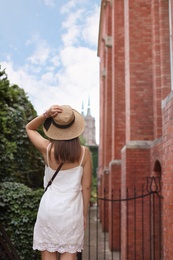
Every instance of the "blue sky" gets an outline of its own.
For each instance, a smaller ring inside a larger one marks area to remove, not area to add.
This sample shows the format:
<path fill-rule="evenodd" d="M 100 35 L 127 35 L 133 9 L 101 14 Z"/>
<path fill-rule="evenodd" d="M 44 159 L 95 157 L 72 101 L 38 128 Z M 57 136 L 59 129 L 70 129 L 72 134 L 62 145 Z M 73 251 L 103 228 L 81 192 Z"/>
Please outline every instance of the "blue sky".
<path fill-rule="evenodd" d="M 36 111 L 40 114 L 52 104 L 68 104 L 80 111 L 83 103 L 85 112 L 87 111 L 88 97 L 90 97 L 91 113 L 96 119 L 96 124 L 97 140 L 98 142 L 99 121 L 99 60 L 97 53 L 100 7 L 101 0 L 5 0 L 1 0 L 0 33 L 0 64 L 2 69 L 5 69 L 11 84 L 16 84 L 25 90 Z"/>

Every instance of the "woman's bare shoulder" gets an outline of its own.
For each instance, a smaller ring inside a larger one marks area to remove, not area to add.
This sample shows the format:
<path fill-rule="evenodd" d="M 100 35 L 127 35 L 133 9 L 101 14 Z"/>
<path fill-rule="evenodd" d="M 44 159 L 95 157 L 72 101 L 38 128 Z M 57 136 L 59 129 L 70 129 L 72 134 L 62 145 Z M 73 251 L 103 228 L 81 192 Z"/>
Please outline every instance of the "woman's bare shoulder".
<path fill-rule="evenodd" d="M 91 159 L 91 154 L 90 150 L 87 146 L 83 146 L 85 150 L 84 158 L 83 162 L 84 160 L 84 165 L 85 163 L 85 162 Z"/>

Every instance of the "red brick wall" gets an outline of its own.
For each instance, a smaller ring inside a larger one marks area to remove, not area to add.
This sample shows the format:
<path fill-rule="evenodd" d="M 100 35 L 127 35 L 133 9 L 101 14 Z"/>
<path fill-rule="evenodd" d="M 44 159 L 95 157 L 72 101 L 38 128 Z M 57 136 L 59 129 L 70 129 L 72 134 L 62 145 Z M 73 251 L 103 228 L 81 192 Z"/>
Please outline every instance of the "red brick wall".
<path fill-rule="evenodd" d="M 151 38 L 152 34 L 151 27 L 151 0 L 134 0 L 132 1 L 125 1 L 124 9 L 125 11 L 125 57 L 125 64 L 126 102 L 126 142 L 133 140 L 153 140 L 153 101 L 152 82 L 152 57 Z"/>
<path fill-rule="evenodd" d="M 112 123 L 111 128 L 112 132 L 110 148 L 112 152 L 112 160 L 109 165 L 109 169 L 110 173 L 109 178 L 109 198 L 118 199 L 119 195 L 119 191 L 121 184 L 121 150 L 124 145 L 125 141 L 125 84 L 124 75 L 125 71 L 124 62 L 124 5 L 123 1 L 112 1 L 111 12 L 112 10 L 112 75 L 112 97 L 110 94 L 109 98 L 112 99 Z M 112 230 L 109 233 L 109 247 L 115 250 L 119 250 L 120 244 L 119 238 L 120 226 L 120 220 L 119 203 L 113 203 L 109 202 L 109 230 Z"/>
<path fill-rule="evenodd" d="M 126 187 L 130 188 L 129 189 L 128 197 L 134 197 L 134 192 L 133 187 L 136 186 L 136 192 L 141 194 L 142 190 L 142 186 L 146 181 L 146 176 L 150 176 L 150 144 L 147 140 L 152 141 L 154 136 L 153 121 L 154 116 L 153 111 L 153 93 L 152 89 L 153 85 L 152 78 L 152 21 L 151 16 L 152 12 L 151 7 L 151 0 L 141 1 L 142 0 L 124 1 L 125 33 L 125 93 L 126 115 L 126 145 L 122 151 L 122 163 L 121 182 L 122 198 L 126 198 Z M 134 221 L 134 211 L 133 204 L 124 202 L 122 206 L 121 246 L 122 259 L 134 259 L 134 248 L 132 245 L 135 236 L 134 227 L 137 229 L 136 240 L 136 253 L 137 259 L 141 259 L 142 246 L 141 239 L 141 207 L 140 209 L 141 201 L 137 200 L 136 203 L 138 203 L 136 215 L 136 223 Z M 149 251 L 149 243 L 145 242 L 145 252 Z M 149 232 L 148 229 L 145 233 L 146 240 L 148 242 Z M 146 219 L 146 226 L 149 226 L 149 219 Z M 139 226 L 135 226 L 139 222 Z M 128 224 L 130 220 L 130 225 Z"/>
<path fill-rule="evenodd" d="M 106 18 L 105 16 L 106 22 L 106 34 L 104 35 L 105 41 L 105 66 L 106 70 L 105 85 L 105 104 L 104 108 L 105 112 L 105 139 L 104 162 L 104 166 L 108 166 L 112 158 L 112 150 L 110 149 L 109 148 L 112 143 L 112 97 L 112 49 L 110 45 L 109 38 L 112 34 L 112 14 L 110 4 L 105 5 Z"/>
<path fill-rule="evenodd" d="M 172 167 L 173 163 L 172 152 L 173 99 L 171 94 L 163 104 L 163 115 L 162 112 L 162 100 L 166 98 L 169 94 L 171 89 L 170 84 L 170 63 L 169 30 L 168 0 L 129 0 L 125 1 L 119 0 L 110 1 L 102 0 L 101 5 L 100 28 L 98 54 L 100 58 L 100 134 L 99 157 L 99 176 L 102 176 L 102 185 L 100 189 L 100 196 L 104 195 L 104 188 L 108 189 L 108 194 L 109 198 L 117 196 L 116 192 L 121 184 L 121 197 L 126 198 L 126 185 L 129 189 L 136 185 L 142 185 L 145 181 L 145 176 L 156 175 L 162 176 L 162 194 L 164 197 L 162 205 L 163 249 L 163 259 L 167 260 L 171 260 L 173 255 L 173 228 L 172 208 L 173 200 L 173 185 L 172 181 L 173 171 Z M 106 225 L 103 226 L 103 230 L 109 231 L 109 244 L 111 249 L 117 249 L 118 239 L 110 233 L 110 229 L 118 233 L 118 226 L 110 223 L 112 214 L 115 218 L 116 222 L 119 223 L 119 216 L 116 215 L 110 203 L 105 206 L 101 204 L 100 209 L 102 222 L 106 217 Z M 133 232 L 129 227 L 126 231 L 127 217 L 127 206 L 124 202 L 122 209 L 122 214 L 121 219 L 122 227 L 121 234 L 122 260 L 133 259 L 133 252 L 129 249 L 130 241 L 133 237 Z M 106 40 L 105 36 L 112 36 L 112 46 L 106 46 Z M 159 172 L 154 168 L 157 161 L 160 166 Z M 105 169 L 108 169 L 109 174 L 105 176 Z M 150 246 L 146 244 L 145 250 Z M 107 74 L 102 74 L 104 69 Z M 139 245 L 138 249 L 139 253 L 141 249 Z M 109 212 L 103 213 L 105 209 Z M 115 162 L 120 162 L 117 166 Z M 137 259 L 141 259 L 138 254 Z"/>
<path fill-rule="evenodd" d="M 121 158 L 121 150 L 125 143 L 125 77 L 124 79 L 125 73 L 124 47 L 124 2 L 119 0 L 120 1 L 113 1 L 112 5 L 112 21 L 113 25 L 112 28 L 112 58 L 113 62 L 112 71 L 112 158 L 117 160 Z"/>
<path fill-rule="evenodd" d="M 162 93 L 161 91 L 162 100 L 169 94 L 170 90 L 170 53 L 169 34 L 169 19 L 168 5 L 169 1 L 165 0 L 160 0 L 159 3 L 159 11 L 160 17 L 159 15 L 160 31 L 160 47 L 161 67 L 161 77 Z"/>
<path fill-rule="evenodd" d="M 158 22 L 160 19 L 159 8 L 159 4 L 158 0 L 152 0 L 151 2 L 151 6 L 152 32 L 152 54 L 153 66 L 152 70 L 153 78 L 153 106 L 154 118 L 153 123 L 154 139 L 159 138 L 162 134 L 162 124 L 161 103 L 161 71 L 160 50 L 160 23 Z"/>
<path fill-rule="evenodd" d="M 163 104 L 163 159 L 163 166 L 162 183 L 163 181 L 162 193 L 164 198 L 163 201 L 163 208 L 162 217 L 163 231 L 162 229 L 163 235 L 163 255 L 165 260 L 171 260 L 173 256 L 173 92 L 171 92 L 171 93 L 167 98 Z"/>

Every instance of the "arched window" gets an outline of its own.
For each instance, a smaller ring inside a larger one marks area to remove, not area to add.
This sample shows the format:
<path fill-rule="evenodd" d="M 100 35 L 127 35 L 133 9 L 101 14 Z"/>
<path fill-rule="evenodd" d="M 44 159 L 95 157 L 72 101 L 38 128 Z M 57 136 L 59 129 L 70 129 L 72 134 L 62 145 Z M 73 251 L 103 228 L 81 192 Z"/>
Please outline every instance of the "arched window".
<path fill-rule="evenodd" d="M 153 172 L 154 178 L 155 176 L 159 186 L 161 185 L 162 187 L 162 168 L 159 160 L 156 160 L 154 165 Z"/>
<path fill-rule="evenodd" d="M 162 170 L 161 165 L 159 161 L 160 160 L 156 160 L 154 165 L 154 169 L 153 169 L 155 177 L 159 177 L 160 176 L 161 178 L 161 174 Z"/>

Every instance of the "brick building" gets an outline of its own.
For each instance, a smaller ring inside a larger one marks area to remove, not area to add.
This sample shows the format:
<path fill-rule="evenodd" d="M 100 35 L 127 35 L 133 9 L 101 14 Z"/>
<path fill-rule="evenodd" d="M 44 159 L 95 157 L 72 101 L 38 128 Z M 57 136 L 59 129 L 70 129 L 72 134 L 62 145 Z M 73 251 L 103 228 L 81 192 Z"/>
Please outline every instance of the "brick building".
<path fill-rule="evenodd" d="M 122 196 L 126 196 L 126 187 L 130 188 L 134 185 L 138 187 L 144 183 L 147 176 L 160 176 L 162 185 L 162 211 L 160 224 L 162 229 L 162 259 L 169 260 L 173 259 L 173 99 L 172 84 L 173 80 L 172 67 L 172 52 L 173 0 L 101 0 L 101 6 L 98 51 L 98 55 L 100 58 L 100 131 L 99 154 L 98 176 L 100 181 L 99 193 L 102 197 L 105 187 L 108 191 L 108 196 L 111 196 L 111 190 L 121 188 Z M 131 237 L 124 238 L 126 231 L 122 227 L 121 231 L 122 241 L 121 239 L 122 260 L 131 259 L 127 254 L 126 249 Z M 109 221 L 105 222 L 102 230 L 109 232 L 112 228 Z M 106 207 L 106 216 L 108 220 L 111 213 L 111 207 Z M 126 218 L 122 210 L 121 222 Z M 113 241 L 109 246 L 113 249 L 116 247 Z M 101 221 L 105 216 L 101 208 Z"/>

